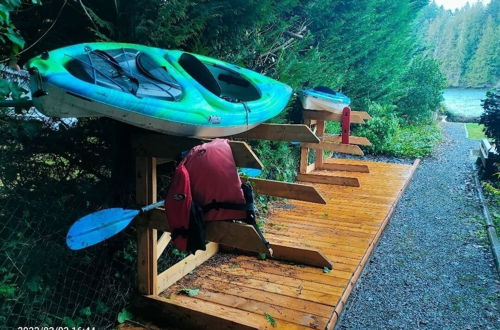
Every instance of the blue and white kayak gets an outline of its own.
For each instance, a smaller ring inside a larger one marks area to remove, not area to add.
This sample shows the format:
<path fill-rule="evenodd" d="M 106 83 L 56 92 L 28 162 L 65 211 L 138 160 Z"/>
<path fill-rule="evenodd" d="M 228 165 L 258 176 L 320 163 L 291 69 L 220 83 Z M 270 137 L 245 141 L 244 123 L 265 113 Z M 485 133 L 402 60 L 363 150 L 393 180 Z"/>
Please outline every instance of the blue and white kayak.
<path fill-rule="evenodd" d="M 299 92 L 299 97 L 301 101 L 303 108 L 309 110 L 320 110 L 334 112 L 340 112 L 346 107 L 350 105 L 351 99 L 342 93 L 331 90 L 330 88 L 320 86 L 313 89 L 304 89 Z"/>

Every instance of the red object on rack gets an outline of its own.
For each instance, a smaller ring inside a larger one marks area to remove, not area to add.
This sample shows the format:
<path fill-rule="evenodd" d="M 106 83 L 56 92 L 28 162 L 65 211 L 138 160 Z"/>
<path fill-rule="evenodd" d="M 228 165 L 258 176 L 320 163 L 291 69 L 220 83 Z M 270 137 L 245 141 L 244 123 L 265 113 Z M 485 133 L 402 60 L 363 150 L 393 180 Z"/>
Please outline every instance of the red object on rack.
<path fill-rule="evenodd" d="M 341 142 L 342 140 L 342 144 L 349 144 L 350 128 L 350 119 L 351 111 L 350 107 L 344 107 L 342 114 L 342 119 L 341 124 L 342 132 L 341 136 L 342 136 Z"/>

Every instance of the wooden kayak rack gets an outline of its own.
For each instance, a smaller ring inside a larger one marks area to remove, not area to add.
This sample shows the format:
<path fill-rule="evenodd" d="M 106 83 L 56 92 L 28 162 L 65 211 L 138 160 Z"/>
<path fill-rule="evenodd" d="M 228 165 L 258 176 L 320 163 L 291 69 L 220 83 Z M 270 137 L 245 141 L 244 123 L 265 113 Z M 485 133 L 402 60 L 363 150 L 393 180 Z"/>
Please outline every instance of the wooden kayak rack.
<path fill-rule="evenodd" d="M 329 151 L 335 153 L 347 154 L 361 156 L 365 155 L 359 146 L 372 146 L 371 142 L 365 137 L 350 136 L 350 127 L 351 123 L 362 124 L 371 119 L 370 115 L 366 112 L 360 111 L 352 111 L 349 107 L 345 107 L 341 112 L 321 106 L 321 109 L 303 109 L 304 123 L 315 131 L 320 140 L 320 143 L 311 143 L 307 142 L 301 143 L 301 148 L 299 172 L 297 178 L 298 181 L 339 185 L 356 187 L 360 186 L 358 179 L 354 177 L 333 175 L 325 175 L 323 171 L 337 171 L 369 173 L 369 169 L 367 165 L 342 164 L 325 158 L 324 151 Z M 334 136 L 325 135 L 325 121 L 335 121 L 341 123 L 341 134 Z M 311 148 L 316 150 L 316 157 L 314 162 L 309 165 L 309 152 Z"/>
<path fill-rule="evenodd" d="M 266 254 L 267 257 L 311 266 L 333 268 L 333 264 L 318 250 L 297 247 L 270 242 L 272 256 L 253 227 L 249 225 L 235 222 L 218 221 L 207 223 L 207 237 L 208 243 L 205 251 L 198 251 L 158 275 L 157 261 L 171 240 L 165 213 L 163 209 L 159 208 L 143 214 L 137 221 L 138 227 L 138 284 L 140 294 L 156 296 L 218 252 L 219 245 L 233 249 L 260 254 Z M 157 177 L 156 172 L 158 163 L 175 160 L 181 152 L 207 141 L 203 139 L 170 136 L 157 133 L 144 133 L 133 138 L 132 146 L 136 157 L 136 201 L 140 206 L 157 202 Z M 313 203 L 326 204 L 325 200 L 313 186 L 299 183 L 291 183 L 253 178 L 241 178 L 251 182 L 256 193 Z M 307 125 L 262 124 L 258 127 L 233 137 L 240 139 L 264 139 L 278 141 L 297 141 L 314 144 L 321 142 Z M 230 144 L 237 167 L 262 169 L 264 166 L 246 142 L 231 140 Z M 158 231 L 163 232 L 159 237 Z"/>
<path fill-rule="evenodd" d="M 323 150 L 362 155 L 359 145 L 371 145 L 366 138 L 349 136 L 349 123 L 361 124 L 370 119 L 369 114 L 345 108 L 342 114 L 321 110 L 304 110 L 304 125 L 274 124 L 262 124 L 246 132 L 231 137 L 230 144 L 237 167 L 262 169 L 263 165 L 247 143 L 240 139 L 301 142 L 300 168 L 297 180 L 305 183 L 291 183 L 253 178 L 241 178 L 251 182 L 256 193 L 318 204 L 328 204 L 312 183 L 323 183 L 359 187 L 359 181 L 355 178 L 327 175 L 321 171 L 369 172 L 367 165 L 360 165 L 332 163 L 323 157 Z M 142 301 L 158 301 L 159 295 L 212 257 L 221 249 L 239 250 L 262 255 L 270 259 L 276 259 L 309 266 L 333 269 L 334 265 L 320 250 L 291 243 L 270 240 L 272 256 L 253 227 L 246 224 L 235 222 L 218 221 L 207 223 L 207 241 L 206 250 L 190 255 L 162 272 L 158 274 L 158 261 L 171 239 L 165 213 L 162 207 L 143 214 L 137 219 L 138 279 L 138 288 Z M 181 152 L 207 141 L 203 139 L 179 137 L 147 132 L 133 137 L 132 145 L 136 158 L 136 201 L 140 206 L 157 202 L 157 164 L 175 160 Z M 339 121 L 343 123 L 343 136 L 325 136 L 325 121 Z M 309 149 L 318 149 L 315 162 L 309 165 L 307 162 Z M 163 305 L 165 310 L 176 307 Z M 161 304 L 169 304 L 165 301 Z"/>

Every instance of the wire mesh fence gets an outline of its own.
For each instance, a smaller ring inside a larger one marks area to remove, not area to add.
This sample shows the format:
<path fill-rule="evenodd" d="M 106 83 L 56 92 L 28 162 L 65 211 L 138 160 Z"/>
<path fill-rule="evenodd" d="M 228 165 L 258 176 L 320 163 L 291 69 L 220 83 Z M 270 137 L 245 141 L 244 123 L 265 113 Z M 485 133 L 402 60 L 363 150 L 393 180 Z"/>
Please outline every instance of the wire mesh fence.
<path fill-rule="evenodd" d="M 78 205 L 68 205 L 68 209 L 60 210 L 68 215 L 65 223 L 53 223 L 59 219 L 53 216 L 53 210 L 41 209 L 34 214 L 28 213 L 32 208 L 28 201 L 23 201 L 20 196 L 11 196 L 2 200 L 1 211 L 0 236 L 1 240 L 0 253 L 2 257 L 0 264 L 0 298 L 2 302 L 0 312 L 0 325 L 4 328 L 12 328 L 20 326 L 94 326 L 101 328 L 109 328 L 115 326 L 117 313 L 128 304 L 135 287 L 135 252 L 133 228 L 107 243 L 82 251 L 70 251 L 65 244 L 65 232 L 78 211 Z"/>
<path fill-rule="evenodd" d="M 94 127 L 109 124 L 103 121 L 79 122 L 72 127 L 54 125 L 51 121 L 42 121 L 31 117 L 0 112 L 0 330 L 20 327 L 91 326 L 97 329 L 115 328 L 118 314 L 129 305 L 136 292 L 136 233 L 133 225 L 114 237 L 98 245 L 79 251 L 71 251 L 65 244 L 66 233 L 73 222 L 83 216 L 106 207 L 133 206 L 134 196 L 127 196 L 127 205 L 114 205 L 110 197 L 115 189 L 111 179 L 111 148 L 99 134 L 105 130 Z M 161 259 L 161 267 L 165 268 L 179 260 L 179 256 L 172 253 L 169 246 Z"/>
<path fill-rule="evenodd" d="M 71 251 L 66 247 L 65 238 L 67 229 L 74 219 L 82 212 L 78 210 L 80 205 L 72 204 L 67 209 L 58 211 L 65 213 L 65 223 L 54 223 L 53 210 L 41 209 L 35 214 L 28 214 L 26 210 L 32 208 L 27 201 L 23 201 L 19 195 L 1 199 L 0 246 L 1 261 L 0 266 L 0 328 L 15 328 L 21 326 L 93 326 L 99 328 L 112 328 L 117 325 L 117 314 L 128 306 L 136 291 L 136 257 L 135 230 L 133 226 L 118 235 L 103 243 L 81 251 Z M 169 245 L 159 261 L 159 271 L 166 269 L 181 258 Z"/>

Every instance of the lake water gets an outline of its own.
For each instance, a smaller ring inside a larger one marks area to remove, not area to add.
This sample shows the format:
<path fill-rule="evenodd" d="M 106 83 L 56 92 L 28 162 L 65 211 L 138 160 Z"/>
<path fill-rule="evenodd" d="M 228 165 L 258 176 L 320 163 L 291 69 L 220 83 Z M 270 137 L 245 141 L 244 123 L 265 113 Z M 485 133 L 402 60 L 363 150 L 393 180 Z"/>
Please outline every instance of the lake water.
<path fill-rule="evenodd" d="M 482 114 L 483 110 L 481 106 L 481 100 L 486 99 L 486 93 L 488 89 L 474 89 L 454 88 L 444 89 L 443 95 L 444 97 L 444 103 L 447 109 L 454 114 L 458 116 L 473 118 L 477 118 Z"/>

